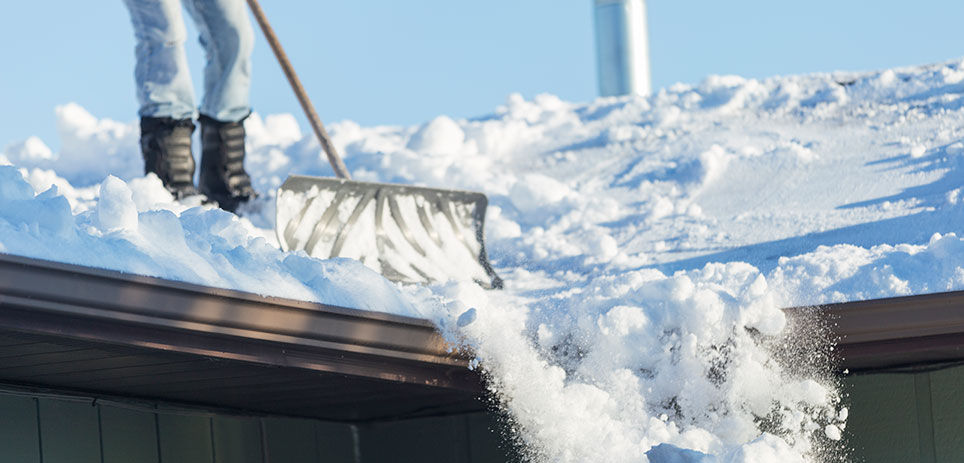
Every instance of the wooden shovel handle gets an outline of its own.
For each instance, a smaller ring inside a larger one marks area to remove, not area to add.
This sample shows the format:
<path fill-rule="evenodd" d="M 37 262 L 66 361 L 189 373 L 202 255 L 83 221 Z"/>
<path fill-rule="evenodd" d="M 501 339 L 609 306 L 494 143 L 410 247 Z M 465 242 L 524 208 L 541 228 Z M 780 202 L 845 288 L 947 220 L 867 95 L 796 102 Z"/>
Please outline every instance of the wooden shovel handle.
<path fill-rule="evenodd" d="M 304 111 L 306 116 L 316 135 L 337 177 L 344 179 L 351 179 L 346 167 L 331 141 L 329 136 L 322 122 L 315 111 L 302 85 L 257 0 L 246 0 L 252 13 L 262 30 L 287 79 Z"/>

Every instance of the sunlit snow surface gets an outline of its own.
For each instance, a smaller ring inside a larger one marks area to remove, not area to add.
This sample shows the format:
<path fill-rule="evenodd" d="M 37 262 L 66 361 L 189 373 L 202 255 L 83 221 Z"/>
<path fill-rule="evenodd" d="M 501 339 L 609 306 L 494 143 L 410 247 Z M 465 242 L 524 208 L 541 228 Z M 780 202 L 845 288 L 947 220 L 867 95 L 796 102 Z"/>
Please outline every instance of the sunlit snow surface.
<path fill-rule="evenodd" d="M 467 121 L 440 116 L 420 127 L 362 127 L 348 121 L 330 125 L 334 139 L 356 179 L 477 190 L 488 193 L 487 249 L 507 289 L 486 292 L 468 283 L 450 282 L 427 287 L 397 287 L 351 260 L 322 261 L 278 251 L 273 229 L 273 191 L 289 173 L 331 176 L 318 144 L 288 114 L 248 119 L 249 170 L 262 196 L 238 217 L 217 210 L 174 203 L 154 176 L 143 177 L 135 123 L 99 119 L 72 103 L 56 108 L 62 148 L 58 154 L 34 136 L 5 146 L 0 169 L 0 251 L 273 295 L 430 318 L 453 340 L 473 347 L 520 440 L 534 460 L 556 462 L 785 462 L 847 459 L 840 439 L 847 411 L 821 358 L 831 347 L 816 340 L 817 327 L 788 328 L 780 307 L 964 288 L 964 193 L 964 64 L 954 63 L 865 74 L 830 74 L 753 80 L 717 75 L 696 86 L 678 85 L 646 98 L 612 98 L 573 104 L 545 94 L 528 101 L 514 94 L 491 115 Z M 804 358 L 783 348 L 801 343 L 810 346 Z"/>

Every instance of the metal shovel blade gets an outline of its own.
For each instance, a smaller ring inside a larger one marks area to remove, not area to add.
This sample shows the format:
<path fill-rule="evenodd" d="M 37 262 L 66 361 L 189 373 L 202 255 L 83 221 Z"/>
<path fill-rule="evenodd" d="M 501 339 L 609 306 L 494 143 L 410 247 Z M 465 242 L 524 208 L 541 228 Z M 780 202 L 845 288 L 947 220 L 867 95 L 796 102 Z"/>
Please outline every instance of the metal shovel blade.
<path fill-rule="evenodd" d="M 423 283 L 451 280 L 472 280 L 487 288 L 502 288 L 502 281 L 496 274 L 488 261 L 483 240 L 483 230 L 487 198 L 483 193 L 356 181 L 325 177 L 290 176 L 279 189 L 277 196 L 276 232 L 283 250 L 303 250 L 313 257 L 323 258 L 344 257 L 357 259 L 394 282 Z"/>

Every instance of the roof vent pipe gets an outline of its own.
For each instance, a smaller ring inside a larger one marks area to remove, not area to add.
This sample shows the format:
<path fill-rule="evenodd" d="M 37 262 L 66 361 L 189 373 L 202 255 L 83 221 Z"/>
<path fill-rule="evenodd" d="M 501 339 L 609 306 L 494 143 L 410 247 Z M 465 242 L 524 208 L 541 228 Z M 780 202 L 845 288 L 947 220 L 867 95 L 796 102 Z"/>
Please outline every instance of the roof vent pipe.
<path fill-rule="evenodd" d="M 600 96 L 613 96 L 633 94 L 648 95 L 651 91 L 647 22 L 645 0 L 594 0 L 595 31 L 597 55 L 597 72 Z"/>

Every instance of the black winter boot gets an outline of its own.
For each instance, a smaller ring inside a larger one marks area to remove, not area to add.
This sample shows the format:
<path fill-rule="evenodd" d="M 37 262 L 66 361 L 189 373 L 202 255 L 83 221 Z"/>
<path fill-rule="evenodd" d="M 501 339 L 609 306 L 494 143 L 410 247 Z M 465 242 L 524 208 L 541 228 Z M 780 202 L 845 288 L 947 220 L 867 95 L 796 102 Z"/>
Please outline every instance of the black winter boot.
<path fill-rule="evenodd" d="M 217 202 L 222 209 L 234 212 L 240 204 L 249 201 L 257 196 L 251 185 L 251 180 L 243 165 L 245 154 L 245 130 L 242 122 L 222 122 L 201 114 L 199 120 L 201 127 L 202 153 L 199 183 L 200 191 L 209 198 Z"/>
<path fill-rule="evenodd" d="M 140 141 L 145 168 L 145 174 L 154 173 L 159 177 L 166 188 L 178 199 L 199 194 L 193 183 L 195 164 L 191 148 L 191 140 L 195 125 L 191 120 L 177 120 L 167 117 L 158 118 L 152 117 L 142 117 L 140 123 L 141 132 Z"/>

